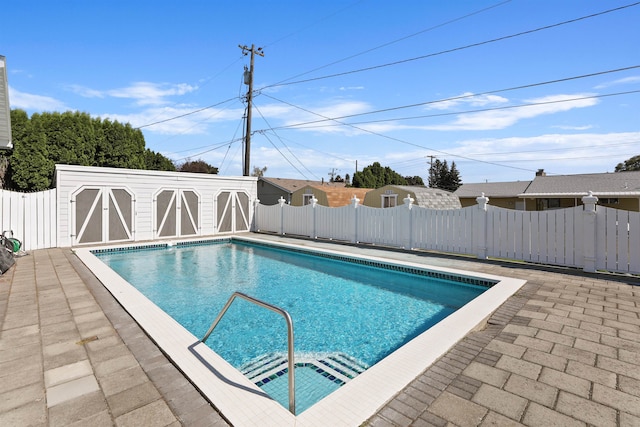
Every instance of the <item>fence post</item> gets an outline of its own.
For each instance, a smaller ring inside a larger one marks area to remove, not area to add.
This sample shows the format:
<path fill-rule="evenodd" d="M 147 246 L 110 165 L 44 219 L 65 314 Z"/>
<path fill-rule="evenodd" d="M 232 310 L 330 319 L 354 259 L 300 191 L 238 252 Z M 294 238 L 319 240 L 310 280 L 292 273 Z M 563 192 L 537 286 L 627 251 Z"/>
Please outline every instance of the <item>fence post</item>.
<path fill-rule="evenodd" d="M 282 235 L 286 234 L 284 232 L 284 208 L 286 201 L 282 196 L 278 200 L 281 209 L 280 212 L 280 234 Z"/>
<path fill-rule="evenodd" d="M 358 243 L 357 235 L 358 225 L 358 211 L 357 209 L 360 199 L 357 198 L 355 194 L 354 194 L 350 201 L 351 201 L 351 206 L 353 207 L 354 217 L 354 227 L 353 234 L 352 243 Z"/>
<path fill-rule="evenodd" d="M 412 239 L 413 235 L 412 224 L 412 217 L 411 212 L 412 206 L 414 199 L 410 197 L 410 194 L 407 194 L 407 197 L 403 199 L 404 205 L 407 209 L 407 214 L 409 219 L 407 232 L 404 237 L 403 242 L 404 249 L 412 250 Z M 399 227 L 402 227 L 402 224 L 398 224 Z"/>
<path fill-rule="evenodd" d="M 312 228 L 310 238 L 315 239 L 317 238 L 316 227 L 316 207 L 318 200 L 315 196 L 314 194 L 310 200 L 310 204 L 312 208 Z"/>
<path fill-rule="evenodd" d="M 477 214 L 473 216 L 474 220 L 473 227 L 473 241 L 475 242 L 477 259 L 487 259 L 487 206 L 489 199 L 483 192 L 481 196 L 477 197 L 476 200 L 478 204 L 478 210 Z"/>
<path fill-rule="evenodd" d="M 590 190 L 587 196 L 583 196 L 582 200 L 584 207 L 583 238 L 583 252 L 584 260 L 583 271 L 592 273 L 596 272 L 596 206 L 598 199 Z"/>

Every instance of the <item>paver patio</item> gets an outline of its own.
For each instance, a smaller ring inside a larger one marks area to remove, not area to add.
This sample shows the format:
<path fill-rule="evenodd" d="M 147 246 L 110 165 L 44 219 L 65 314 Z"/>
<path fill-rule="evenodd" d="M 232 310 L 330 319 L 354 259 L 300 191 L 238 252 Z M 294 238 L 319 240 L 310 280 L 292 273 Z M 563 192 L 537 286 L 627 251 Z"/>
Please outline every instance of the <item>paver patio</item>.
<path fill-rule="evenodd" d="M 352 253 L 367 253 L 434 265 L 525 279 L 528 283 L 489 318 L 485 328 L 472 332 L 363 424 L 373 426 L 488 426 L 492 425 L 565 426 L 640 426 L 640 288 L 638 278 L 585 274 L 579 271 L 423 253 L 412 253 L 303 241 L 307 245 L 327 246 Z M 116 425 L 121 426 L 227 426 L 224 419 L 179 372 L 68 248 L 37 250 L 17 260 L 17 264 L 0 278 L 0 426 Z"/>

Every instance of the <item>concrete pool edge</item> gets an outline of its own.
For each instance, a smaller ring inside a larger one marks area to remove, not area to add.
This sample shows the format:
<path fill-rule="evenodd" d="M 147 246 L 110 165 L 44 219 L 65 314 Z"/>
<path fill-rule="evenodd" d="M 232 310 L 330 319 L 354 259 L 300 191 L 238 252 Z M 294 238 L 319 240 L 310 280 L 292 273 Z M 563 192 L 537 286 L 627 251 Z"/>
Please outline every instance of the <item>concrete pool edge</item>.
<path fill-rule="evenodd" d="M 524 284 L 524 280 L 434 266 L 424 263 L 407 262 L 382 256 L 354 255 L 349 247 L 338 247 L 330 249 L 321 249 L 308 244 L 304 245 L 276 242 L 272 239 L 233 236 L 234 239 L 300 249 L 335 253 L 350 257 L 366 258 L 392 264 L 403 264 L 436 271 L 444 271 L 465 276 L 502 280 L 466 306 L 404 346 L 358 377 L 296 417 L 292 415 L 284 408 L 264 395 L 258 388 L 207 347 L 198 343 L 198 339 L 185 330 L 94 256 L 90 250 L 106 248 L 75 248 L 76 254 L 167 355 L 233 425 L 274 425 L 285 426 L 334 425 L 357 426 L 373 415 L 377 410 L 485 319 Z M 218 238 L 209 238 L 205 240 L 230 240 L 229 236 Z M 142 244 L 129 244 L 120 246 L 137 247 Z M 216 369 L 214 373 L 207 364 Z"/>

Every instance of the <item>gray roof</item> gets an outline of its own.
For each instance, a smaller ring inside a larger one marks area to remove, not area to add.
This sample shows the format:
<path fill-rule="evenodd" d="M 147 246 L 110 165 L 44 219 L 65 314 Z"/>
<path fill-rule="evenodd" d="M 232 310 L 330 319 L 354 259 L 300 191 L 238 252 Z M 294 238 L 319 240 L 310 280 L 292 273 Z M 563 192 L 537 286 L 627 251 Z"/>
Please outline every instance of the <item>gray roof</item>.
<path fill-rule="evenodd" d="M 407 193 L 412 193 L 415 195 L 415 199 L 414 203 L 419 206 L 432 209 L 458 209 L 462 207 L 459 198 L 454 193 L 444 190 L 435 188 L 431 188 L 423 186 L 409 186 L 392 185 L 388 186 L 399 190 L 399 196 L 406 197 Z M 398 199 L 398 203 L 402 203 L 402 201 Z"/>
<path fill-rule="evenodd" d="M 299 189 L 304 187 L 308 185 L 317 186 L 325 186 L 336 187 L 341 188 L 346 186 L 344 182 L 315 181 L 309 180 L 294 179 L 280 178 L 271 178 L 261 177 L 259 180 L 265 181 L 286 191 L 292 193 Z"/>
<path fill-rule="evenodd" d="M 518 181 L 514 182 L 477 183 L 468 184 L 464 184 L 455 191 L 454 194 L 461 198 L 479 197 L 483 193 L 488 197 L 492 197 L 496 198 L 503 197 L 516 197 L 520 194 L 525 192 L 532 182 L 533 181 Z"/>
<path fill-rule="evenodd" d="M 453 193 L 461 198 L 479 197 L 483 192 L 488 197 L 548 197 L 552 196 L 577 197 L 586 195 L 590 191 L 597 196 L 640 197 L 640 171 L 627 172 L 565 175 L 536 176 L 533 181 L 526 181 L 464 184 Z"/>
<path fill-rule="evenodd" d="M 632 171 L 628 172 L 567 175 L 543 176 L 537 176 L 532 182 L 528 189 L 520 195 L 529 196 L 559 195 L 574 196 L 586 195 L 591 190 L 596 196 L 601 195 L 636 196 L 640 195 L 640 171 Z"/>

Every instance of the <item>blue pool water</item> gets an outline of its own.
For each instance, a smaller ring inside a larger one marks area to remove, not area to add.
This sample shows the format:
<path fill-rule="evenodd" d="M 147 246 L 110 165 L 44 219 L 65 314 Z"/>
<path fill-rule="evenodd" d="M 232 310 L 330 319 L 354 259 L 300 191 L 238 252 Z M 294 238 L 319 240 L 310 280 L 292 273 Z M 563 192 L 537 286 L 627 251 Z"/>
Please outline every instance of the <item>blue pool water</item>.
<path fill-rule="evenodd" d="M 225 242 L 205 245 L 181 246 L 158 250 L 106 252 L 95 254 L 104 262 L 197 337 L 202 337 L 234 291 L 239 291 L 287 310 L 293 320 L 295 335 L 297 409 L 299 413 L 368 367 L 374 364 L 483 292 L 486 287 L 429 277 L 247 243 Z M 275 399 L 287 407 L 286 384 L 286 364 L 282 365 L 287 349 L 287 330 L 285 320 L 277 314 L 237 298 L 206 344 L 239 370 L 253 372 L 252 380 Z"/>

